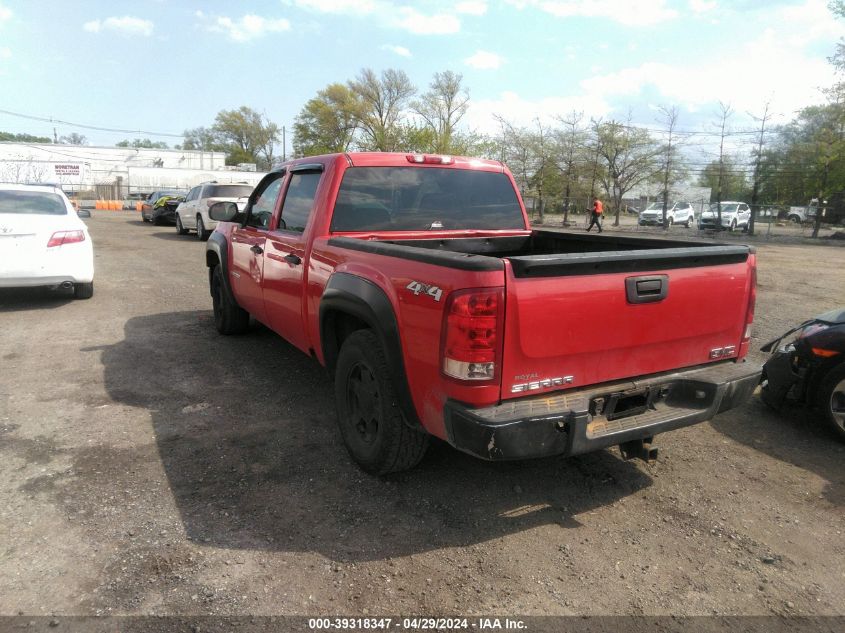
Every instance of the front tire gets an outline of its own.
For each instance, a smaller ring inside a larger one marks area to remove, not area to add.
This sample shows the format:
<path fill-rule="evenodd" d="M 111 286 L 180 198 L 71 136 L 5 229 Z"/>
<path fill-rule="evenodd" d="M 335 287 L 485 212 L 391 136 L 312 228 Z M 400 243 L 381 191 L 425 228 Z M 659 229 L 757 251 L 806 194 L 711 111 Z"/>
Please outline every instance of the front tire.
<path fill-rule="evenodd" d="M 249 314 L 238 305 L 225 289 L 222 267 L 218 263 L 213 270 L 211 277 L 211 292 L 215 325 L 219 333 L 226 335 L 240 334 L 246 332 L 249 326 Z"/>
<path fill-rule="evenodd" d="M 830 428 L 838 435 L 841 440 L 845 441 L 845 364 L 840 364 L 829 372 L 824 378 L 819 386 L 818 399 L 818 404 Z"/>
<path fill-rule="evenodd" d="M 184 228 L 181 219 L 181 218 L 177 213 L 176 220 L 176 231 L 178 235 L 186 235 L 188 232 L 188 230 Z"/>
<path fill-rule="evenodd" d="M 736 220 L 732 220 L 729 229 L 730 232 L 734 232 L 737 226 Z"/>
<path fill-rule="evenodd" d="M 196 224 L 197 237 L 201 241 L 207 241 L 210 235 L 210 231 L 206 231 L 202 217 L 203 216 L 197 215 Z"/>
<path fill-rule="evenodd" d="M 94 289 L 93 282 L 89 282 L 85 283 L 76 283 L 73 285 L 74 291 L 74 297 L 77 299 L 88 299 L 92 297 Z"/>
<path fill-rule="evenodd" d="M 430 439 L 425 432 L 411 428 L 403 416 L 384 351 L 378 338 L 370 329 L 354 331 L 343 343 L 338 359 L 335 376 L 335 392 L 339 427 L 345 445 L 351 457 L 362 469 L 371 474 L 378 475 L 407 470 L 417 465 L 424 455 Z"/>

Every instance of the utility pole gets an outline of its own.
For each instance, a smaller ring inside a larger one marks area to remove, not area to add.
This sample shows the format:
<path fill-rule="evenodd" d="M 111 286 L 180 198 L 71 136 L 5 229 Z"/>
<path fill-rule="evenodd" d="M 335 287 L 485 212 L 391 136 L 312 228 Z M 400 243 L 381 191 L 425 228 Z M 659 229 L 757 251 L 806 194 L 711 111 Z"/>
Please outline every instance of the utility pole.
<path fill-rule="evenodd" d="M 755 220 L 757 209 L 760 179 L 760 172 L 762 156 L 762 150 L 764 142 L 765 127 L 768 119 L 770 118 L 769 112 L 770 102 L 766 102 L 762 118 L 754 119 L 761 121 L 761 127 L 758 142 L 754 174 L 754 180 L 751 199 L 751 213 L 748 230 L 749 235 L 754 235 Z"/>
<path fill-rule="evenodd" d="M 58 144 L 58 138 L 56 129 L 54 126 L 53 130 L 54 134 L 54 143 L 57 144 Z"/>

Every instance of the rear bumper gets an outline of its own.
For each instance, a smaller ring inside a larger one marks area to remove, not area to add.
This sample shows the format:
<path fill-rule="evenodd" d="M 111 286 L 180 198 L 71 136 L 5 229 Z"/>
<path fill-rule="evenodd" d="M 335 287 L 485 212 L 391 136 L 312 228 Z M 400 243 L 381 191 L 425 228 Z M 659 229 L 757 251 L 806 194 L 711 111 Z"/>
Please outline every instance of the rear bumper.
<path fill-rule="evenodd" d="M 448 441 L 456 448 L 487 460 L 525 459 L 555 455 L 574 455 L 593 451 L 705 421 L 722 412 L 737 406 L 750 397 L 760 380 L 761 366 L 753 364 L 728 362 L 678 372 L 648 376 L 631 380 L 504 402 L 500 405 L 479 409 L 473 409 L 452 401 L 447 402 L 444 413 Z M 643 400 L 644 411 L 616 419 L 611 410 L 622 397 L 627 402 Z"/>

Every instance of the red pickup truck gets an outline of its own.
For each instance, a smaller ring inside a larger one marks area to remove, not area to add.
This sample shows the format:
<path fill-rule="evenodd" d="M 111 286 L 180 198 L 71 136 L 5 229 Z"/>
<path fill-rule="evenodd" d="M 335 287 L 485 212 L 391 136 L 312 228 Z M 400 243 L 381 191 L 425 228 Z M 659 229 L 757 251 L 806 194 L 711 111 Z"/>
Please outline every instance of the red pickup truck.
<path fill-rule="evenodd" d="M 619 444 L 626 456 L 652 456 L 651 439 L 658 433 L 704 421 L 748 398 L 759 381 L 760 367 L 746 362 L 755 302 L 755 254 L 751 246 L 532 230 L 512 176 L 501 162 L 457 157 L 390 153 L 347 153 L 291 160 L 261 180 L 243 209 L 228 201 L 211 206 L 211 217 L 221 222 L 207 243 L 206 255 L 216 327 L 223 335 L 245 332 L 252 316 L 325 366 L 334 378 L 339 428 L 351 457 L 368 472 L 380 474 L 411 468 L 422 458 L 431 434 L 463 451 L 491 460 L 583 453 Z"/>

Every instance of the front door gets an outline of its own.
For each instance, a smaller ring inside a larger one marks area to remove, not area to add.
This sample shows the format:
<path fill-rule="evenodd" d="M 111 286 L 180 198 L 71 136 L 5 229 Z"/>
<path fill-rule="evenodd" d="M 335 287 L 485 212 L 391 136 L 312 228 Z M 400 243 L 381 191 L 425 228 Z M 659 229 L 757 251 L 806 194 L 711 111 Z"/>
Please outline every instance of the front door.
<path fill-rule="evenodd" d="M 310 165 L 298 171 L 293 167 L 285 195 L 277 228 L 268 235 L 265 250 L 264 297 L 271 328 L 292 344 L 306 352 L 309 347 L 309 339 L 306 333 L 304 313 L 307 276 L 306 229 L 313 210 L 315 196 L 322 173 L 316 165 Z"/>
<path fill-rule="evenodd" d="M 232 248 L 230 278 L 235 296 L 240 306 L 260 322 L 269 325 L 262 290 L 264 262 L 264 251 L 270 221 L 276 207 L 284 178 L 284 172 L 274 172 L 265 177 L 259 184 L 251 196 L 245 212 L 247 216 L 245 224 L 237 227 L 232 231 L 230 243 Z"/>

